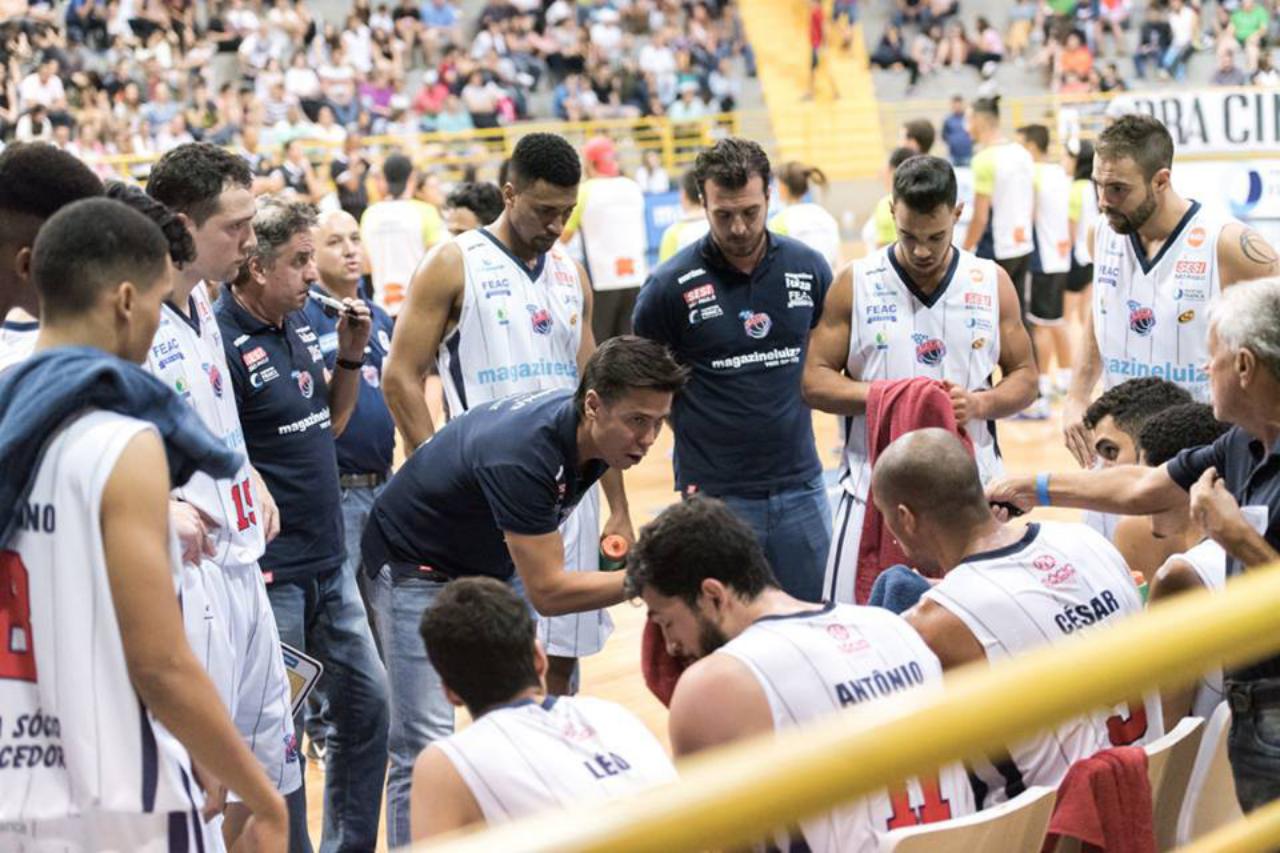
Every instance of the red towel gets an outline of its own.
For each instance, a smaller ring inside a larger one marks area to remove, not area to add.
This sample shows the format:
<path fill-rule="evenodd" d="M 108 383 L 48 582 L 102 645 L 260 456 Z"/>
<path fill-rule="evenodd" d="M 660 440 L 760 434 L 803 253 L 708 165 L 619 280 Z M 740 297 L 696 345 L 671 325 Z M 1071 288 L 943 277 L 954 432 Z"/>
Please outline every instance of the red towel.
<path fill-rule="evenodd" d="M 662 632 L 654 622 L 646 621 L 642 638 L 642 671 L 647 687 L 668 708 L 677 682 L 686 666 L 686 662 L 675 659 L 668 654 Z"/>
<path fill-rule="evenodd" d="M 872 382 L 866 403 L 866 426 L 869 463 L 873 467 L 881 452 L 900 436 L 917 429 L 937 427 L 946 429 L 958 435 L 972 455 L 972 443 L 967 434 L 957 424 L 948 391 L 942 382 L 925 378 Z M 869 487 L 856 566 L 855 585 L 855 603 L 867 604 L 875 579 L 888 566 L 909 563 L 898 542 L 894 539 L 872 502 L 871 491 Z"/>
<path fill-rule="evenodd" d="M 1108 853 L 1156 853 L 1153 818 L 1152 793 L 1148 777 L 1146 752 L 1140 747 L 1118 747 L 1107 749 L 1073 764 L 1060 786 L 1042 852 L 1053 853 L 1061 837 L 1079 838 L 1084 850 L 1099 850 Z"/>

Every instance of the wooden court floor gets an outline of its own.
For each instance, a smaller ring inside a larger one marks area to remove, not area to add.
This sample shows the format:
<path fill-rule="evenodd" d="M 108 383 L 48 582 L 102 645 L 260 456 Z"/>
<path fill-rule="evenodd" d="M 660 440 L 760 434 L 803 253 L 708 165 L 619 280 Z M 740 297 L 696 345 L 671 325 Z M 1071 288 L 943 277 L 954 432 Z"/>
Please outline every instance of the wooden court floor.
<path fill-rule="evenodd" d="M 635 712 L 664 744 L 668 743 L 665 708 L 649 693 L 640 674 L 640 638 L 646 616 L 643 607 L 636 603 L 622 603 L 611 610 L 616 630 L 601 653 L 583 661 L 582 692 L 617 702 Z M 1076 465 L 1062 444 L 1059 419 L 1060 409 L 1055 405 L 1053 417 L 1045 421 L 1004 421 L 999 424 L 999 437 L 1008 472 L 1070 470 Z M 672 445 L 671 431 L 665 429 L 656 445 L 641 464 L 625 474 L 632 519 L 638 529 L 674 500 L 670 454 Z M 318 847 L 321 829 L 323 770 L 313 761 L 307 768 L 308 815 L 313 843 Z M 831 469 L 838 465 L 836 417 L 819 413 L 814 415 L 815 431 L 824 466 Z M 1035 517 L 1069 519 L 1078 518 L 1078 512 L 1071 510 L 1038 510 Z M 385 829 L 380 832 L 379 850 L 385 850 Z M 459 725 L 465 725 L 465 714 L 460 714 Z"/>

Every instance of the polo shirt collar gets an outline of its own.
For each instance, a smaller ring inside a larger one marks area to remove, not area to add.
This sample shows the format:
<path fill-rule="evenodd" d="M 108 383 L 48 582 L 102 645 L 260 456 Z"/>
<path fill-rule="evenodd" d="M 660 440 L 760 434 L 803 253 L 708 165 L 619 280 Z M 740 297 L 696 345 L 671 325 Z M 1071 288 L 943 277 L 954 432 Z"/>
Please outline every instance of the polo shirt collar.
<path fill-rule="evenodd" d="M 1279 436 L 1268 452 L 1263 440 L 1260 439 L 1246 433 L 1249 439 L 1248 446 L 1251 453 L 1257 464 L 1267 461 L 1270 457 L 1280 457 L 1280 438 Z"/>
<path fill-rule="evenodd" d="M 261 319 L 244 307 L 228 287 L 222 298 L 226 303 L 226 310 L 239 328 L 247 334 L 256 334 L 266 331 L 283 332 L 287 324 L 287 314 L 284 322 L 280 326 L 276 326 Z"/>

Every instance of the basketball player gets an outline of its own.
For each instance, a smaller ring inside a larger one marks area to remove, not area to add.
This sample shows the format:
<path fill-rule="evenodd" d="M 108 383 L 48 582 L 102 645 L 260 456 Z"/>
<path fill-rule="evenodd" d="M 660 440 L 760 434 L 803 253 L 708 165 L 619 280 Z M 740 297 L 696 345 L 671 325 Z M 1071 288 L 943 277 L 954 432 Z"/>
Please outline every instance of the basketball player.
<path fill-rule="evenodd" d="M 1149 601 L 1154 604 L 1184 592 L 1199 589 L 1221 590 L 1225 584 L 1227 557 L 1221 546 L 1207 537 L 1202 527 L 1185 504 L 1147 516 L 1127 516 L 1120 520 L 1117 533 L 1117 547 L 1133 567 L 1130 554 L 1154 551 L 1167 558 L 1150 579 Z M 1170 407 L 1152 416 L 1140 430 L 1141 464 L 1151 467 L 1161 466 L 1185 449 L 1212 444 L 1228 427 L 1214 418 L 1211 405 L 1199 403 L 1185 403 Z M 1224 696 L 1222 670 L 1218 668 L 1203 676 L 1193 685 L 1167 688 L 1162 691 L 1164 718 L 1168 729 L 1188 713 L 1208 719 Z"/>
<path fill-rule="evenodd" d="M 821 254 L 833 272 L 838 268 L 840 252 L 840 229 L 835 219 L 822 205 L 804 200 L 812 186 L 826 187 L 828 182 L 824 173 L 816 167 L 790 160 L 783 165 L 778 175 L 778 193 L 782 208 L 767 224 L 774 233 L 793 237 Z"/>
<path fill-rule="evenodd" d="M 280 791 L 289 796 L 303 785 L 291 710 L 290 689 L 280 649 L 280 642 L 259 564 L 267 543 L 279 530 L 277 507 L 246 456 L 244 464 L 231 478 L 215 479 L 199 473 L 173 495 L 170 515 L 183 543 L 183 601 L 188 635 L 237 726 Z M 173 296 L 162 305 L 160 324 L 144 367 L 180 395 L 227 446 L 244 452 L 245 443 L 221 334 L 204 282 L 227 280 L 256 243 L 251 226 L 254 205 L 246 161 L 212 144 L 194 143 L 173 148 L 154 165 L 148 179 L 148 195 L 156 210 L 146 210 L 146 196 L 131 203 L 158 221 L 166 232 L 184 230 L 189 253 L 175 273 Z M 226 836 L 234 839 L 246 815 L 234 802 L 228 807 Z M 127 187 L 112 186 L 115 195 L 132 195 Z M 169 217 L 165 199 L 180 205 Z"/>
<path fill-rule="evenodd" d="M 994 259 L 1010 277 L 1025 319 L 1025 292 L 1033 247 L 1034 165 L 1030 154 L 1020 145 L 1006 141 L 1001 132 L 999 113 L 999 96 L 975 99 L 968 112 L 968 129 L 971 137 L 980 150 L 974 155 L 971 166 L 974 186 L 974 211 L 963 242 L 964 249 L 986 259 Z"/>
<path fill-rule="evenodd" d="M 1107 541 L 1081 524 L 1051 522 L 1004 524 L 994 518 L 984 496 L 977 465 L 956 436 L 942 429 L 926 429 L 909 433 L 894 441 L 876 462 L 873 486 L 874 502 L 915 568 L 943 576 L 905 616 L 948 670 L 976 661 L 997 662 L 1064 639 L 1077 632 L 1142 612 L 1142 602 L 1123 559 Z M 1022 743 L 1010 744 L 1008 754 L 972 764 L 978 805 L 984 808 L 1010 799 L 1030 785 L 1058 786 L 1073 763 L 1109 746 L 1148 742 L 1163 733 L 1158 696 L 1139 703 L 1096 710 Z"/>
<path fill-rule="evenodd" d="M 658 255 L 658 263 L 663 263 L 685 247 L 702 238 L 709 229 L 706 213 L 702 206 L 696 171 L 690 167 L 682 177 L 680 183 L 680 219 L 667 226 L 660 240 Z"/>
<path fill-rule="evenodd" d="M 813 605 L 786 594 L 778 585 L 753 531 L 719 500 L 697 496 L 671 506 L 643 530 L 627 564 L 627 591 L 642 598 L 672 657 L 696 661 L 681 675 L 671 700 L 669 724 L 671 743 L 677 757 L 764 733 L 804 725 L 821 717 L 906 691 L 940 688 L 943 672 L 936 657 L 900 617 L 884 609 L 830 603 Z M 816 851 L 874 851 L 879 836 L 890 829 L 966 816 L 974 810 L 971 789 L 962 767 L 955 763 L 930 779 L 914 779 L 895 790 L 882 790 L 801 823 L 804 845 L 789 848 Z"/>
<path fill-rule="evenodd" d="M 1020 412 L 1036 395 L 1037 373 L 1029 338 L 1020 318 L 1018 300 L 1007 273 L 993 262 L 979 259 L 951 243 L 960 212 L 954 170 L 944 159 L 918 155 L 903 162 L 894 172 L 893 209 L 898 241 L 846 267 L 834 283 L 820 321 L 812 334 L 804 374 L 804 397 L 814 408 L 848 417 L 840 480 L 844 491 L 834 517 L 834 540 L 823 586 L 827 600 L 854 602 L 856 565 L 871 474 L 866 440 L 865 405 L 872 381 L 930 377 L 948 384 L 955 416 L 971 438 L 984 482 L 1001 471 L 994 420 Z M 1003 378 L 993 387 L 992 374 L 998 365 Z"/>
<path fill-rule="evenodd" d="M 583 148 L 582 156 L 587 178 L 578 189 L 578 203 L 563 228 L 560 241 L 567 244 L 580 233 L 582 256 L 594 297 L 591 326 L 595 339 L 600 342 L 617 335 L 632 333 L 631 319 L 637 295 L 648 274 L 644 194 L 636 180 L 621 174 L 613 141 L 604 135 L 589 139 Z"/>
<path fill-rule="evenodd" d="M 0 155 L 0 319 L 4 320 L 0 334 L 0 370 L 25 359 L 34 346 L 38 328 L 36 291 L 29 282 L 31 249 L 41 224 L 56 211 L 73 201 L 103 194 L 101 181 L 76 157 L 51 145 L 43 143 L 15 143 L 7 146 Z"/>
<path fill-rule="evenodd" d="M 593 294 L 587 275 L 557 241 L 579 196 L 580 165 L 574 148 L 557 134 L 534 133 L 521 138 L 510 162 L 508 183 L 503 187 L 505 209 L 492 226 L 466 232 L 431 254 L 418 271 L 385 368 L 384 394 L 409 447 L 418 447 L 433 434 L 433 425 L 420 390 L 430 366 L 439 364 L 450 414 L 455 417 L 476 405 L 514 394 L 553 388 L 572 389 L 597 344 L 592 332 Z M 602 611 L 543 621 L 538 631 L 551 660 L 549 687 L 555 693 L 566 693 L 578 658 L 599 652 L 613 627 Z M 592 571 L 598 566 L 600 528 L 597 492 L 592 490 L 561 532 L 566 544 L 565 566 L 568 571 Z M 634 537 L 621 475 L 611 471 L 601 482 L 611 512 L 603 531 L 632 541 Z"/>
<path fill-rule="evenodd" d="M 191 776 L 193 759 L 239 794 L 252 814 L 243 840 L 254 849 L 284 851 L 288 824 L 284 802 L 234 728 L 212 683 L 187 644 L 175 590 L 179 582 L 177 545 L 167 527 L 171 468 L 179 483 L 194 469 L 225 474 L 239 461 L 179 400 L 135 366 L 146 358 L 155 335 L 161 303 L 172 294 L 168 243 L 156 224 L 116 201 L 91 199 L 69 205 L 44 223 L 31 254 L 31 278 L 39 293 L 42 325 L 33 358 L 0 381 L 0 435 L 7 449 L 44 443 L 35 463 L 6 458 L 6 497 L 22 503 L 0 508 L 4 531 L 14 530 L 0 554 L 5 596 L 5 646 L 0 658 L 0 711 L 5 721 L 5 770 L 0 775 L 0 848 L 8 850 L 131 850 L 221 849 L 219 837 L 208 835 L 200 815 L 203 799 Z M 110 406 L 81 409 L 67 397 L 89 382 L 88 371 L 100 377 L 91 392 L 100 397 L 116 389 Z M 46 435 L 23 435 L 53 408 L 77 412 Z"/>
<path fill-rule="evenodd" d="M 429 249 L 443 238 L 440 215 L 434 206 L 415 198 L 418 175 L 411 160 L 403 154 L 394 153 L 387 156 L 382 166 L 381 177 L 385 193 L 383 199 L 367 207 L 360 220 L 362 236 L 368 254 L 375 297 L 391 317 L 397 317 L 406 298 L 406 289 L 415 270 Z"/>
<path fill-rule="evenodd" d="M 1066 390 L 1066 377 L 1072 364 L 1070 340 L 1064 317 L 1064 300 L 1072 247 L 1069 215 L 1070 181 L 1061 165 L 1048 157 L 1049 129 L 1043 124 L 1031 124 L 1018 129 L 1019 141 L 1033 157 L 1034 214 L 1033 219 L 1033 249 L 1030 268 L 1030 292 L 1027 309 L 1040 373 L 1039 398 L 1022 416 L 1041 420 L 1049 418 L 1050 397 Z M 1061 390 L 1055 380 L 1052 365 L 1056 360 L 1058 376 L 1063 378 Z"/>
<path fill-rule="evenodd" d="M 637 463 L 650 448 L 686 375 L 661 345 L 626 335 L 606 342 L 587 360 L 576 392 L 555 387 L 477 405 L 455 419 L 404 463 L 374 504 L 361 542 L 365 571 L 376 579 L 373 600 L 377 623 L 392 632 L 390 644 L 383 633 L 391 696 L 391 768 L 388 778 L 388 827 L 391 846 L 408 843 L 409 786 L 413 761 L 426 745 L 451 733 L 453 715 L 419 642 L 410 645 L 405 629 L 417 622 L 450 578 L 478 574 L 510 579 L 518 573 L 533 607 L 544 617 L 586 613 L 585 623 L 597 618 L 594 611 L 621 601 L 621 579 L 617 574 L 571 570 L 566 519 L 607 468 L 625 469 Z M 393 341 L 393 351 L 408 330 L 399 328 Z"/>
<path fill-rule="evenodd" d="M 414 766 L 412 797 L 412 832 L 415 843 L 471 825 L 501 823 L 541 811 L 603 802 L 676 779 L 675 771 L 663 747 L 636 717 L 619 705 L 594 698 L 549 696 L 544 683 L 547 659 L 535 636 L 535 624 L 526 604 L 510 587 L 490 577 L 461 578 L 448 584 L 422 618 L 420 630 L 431 664 L 438 671 L 450 704 L 467 708 L 474 722 L 463 731 L 431 744 L 419 755 Z"/>
<path fill-rule="evenodd" d="M 1106 391 L 1089 405 L 1083 418 L 1092 440 L 1096 467 L 1139 464 L 1138 438 L 1141 428 L 1149 418 L 1168 407 L 1192 401 L 1189 391 L 1173 383 L 1153 376 L 1126 381 Z M 1113 543 L 1119 516 L 1086 511 L 1083 521 Z"/>
<path fill-rule="evenodd" d="M 1095 272 L 1091 312 L 1064 411 L 1064 433 L 1067 446 L 1083 468 L 1093 460 L 1088 431 L 1081 420 L 1094 386 L 1101 375 L 1105 390 L 1133 376 L 1159 376 L 1187 388 L 1198 401 L 1208 402 L 1207 347 L 1208 310 L 1222 289 L 1243 281 L 1280 273 L 1280 256 L 1258 233 L 1238 221 L 1216 218 L 1197 202 L 1180 196 L 1172 186 L 1173 141 L 1165 126 L 1149 115 L 1125 115 L 1101 132 L 1095 147 L 1093 180 L 1097 188 L 1099 214 L 1090 243 Z"/>

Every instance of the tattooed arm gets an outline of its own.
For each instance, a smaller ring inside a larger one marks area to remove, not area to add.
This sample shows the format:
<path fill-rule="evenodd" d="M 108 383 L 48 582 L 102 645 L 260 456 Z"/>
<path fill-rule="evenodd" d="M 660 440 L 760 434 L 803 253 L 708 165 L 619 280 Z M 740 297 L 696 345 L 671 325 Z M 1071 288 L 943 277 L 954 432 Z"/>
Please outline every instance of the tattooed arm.
<path fill-rule="evenodd" d="M 1221 283 L 1223 287 L 1246 281 L 1280 274 L 1280 254 L 1256 231 L 1241 223 L 1231 222 L 1222 229 L 1218 242 L 1217 251 Z"/>

